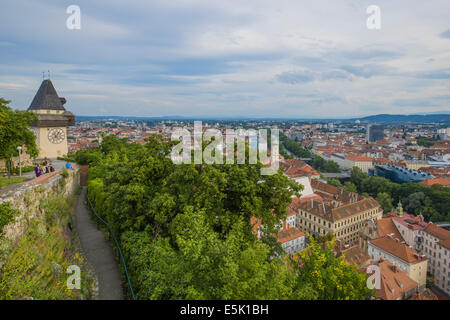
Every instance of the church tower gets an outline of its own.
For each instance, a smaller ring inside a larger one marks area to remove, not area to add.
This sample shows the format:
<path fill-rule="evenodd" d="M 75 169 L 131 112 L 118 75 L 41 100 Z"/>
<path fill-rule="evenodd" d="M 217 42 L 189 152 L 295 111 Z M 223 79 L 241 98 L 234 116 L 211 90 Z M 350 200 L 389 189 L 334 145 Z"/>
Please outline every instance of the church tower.
<path fill-rule="evenodd" d="M 38 118 L 37 122 L 31 124 L 31 129 L 36 137 L 36 144 L 39 150 L 39 154 L 38 158 L 47 158 L 51 159 L 66 155 L 68 153 L 67 134 L 67 126 L 71 126 L 75 124 L 74 114 L 65 110 L 64 105 L 66 102 L 65 98 L 59 97 L 50 79 L 43 81 L 28 109 L 37 114 Z"/>

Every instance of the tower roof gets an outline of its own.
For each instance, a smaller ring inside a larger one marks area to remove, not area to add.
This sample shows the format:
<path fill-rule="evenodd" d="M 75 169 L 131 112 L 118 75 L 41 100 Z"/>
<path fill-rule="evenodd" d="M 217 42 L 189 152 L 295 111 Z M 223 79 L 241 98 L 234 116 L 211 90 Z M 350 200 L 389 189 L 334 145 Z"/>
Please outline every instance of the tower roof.
<path fill-rule="evenodd" d="M 66 100 L 64 98 L 60 98 L 57 93 L 50 79 L 43 80 L 43 81 L 32 102 L 28 110 L 38 110 L 42 109 L 59 110 L 66 110 L 63 106 Z"/>

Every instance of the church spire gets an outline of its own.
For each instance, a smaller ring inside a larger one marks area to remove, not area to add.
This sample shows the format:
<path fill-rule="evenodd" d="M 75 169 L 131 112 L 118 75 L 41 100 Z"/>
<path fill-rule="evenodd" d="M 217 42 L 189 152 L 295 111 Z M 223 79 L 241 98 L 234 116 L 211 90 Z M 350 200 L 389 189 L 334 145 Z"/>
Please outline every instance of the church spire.
<path fill-rule="evenodd" d="M 401 201 L 399 201 L 397 206 L 396 211 L 398 217 L 402 217 L 403 215 L 403 210 L 402 206 Z"/>

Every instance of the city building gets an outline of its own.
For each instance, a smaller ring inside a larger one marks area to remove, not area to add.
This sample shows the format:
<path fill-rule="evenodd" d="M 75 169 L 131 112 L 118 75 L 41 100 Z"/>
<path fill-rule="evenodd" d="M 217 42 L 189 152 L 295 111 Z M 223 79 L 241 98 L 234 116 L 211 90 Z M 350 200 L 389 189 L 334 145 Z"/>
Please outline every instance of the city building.
<path fill-rule="evenodd" d="M 389 235 L 373 239 L 368 241 L 368 254 L 372 257 L 372 261 L 378 261 L 381 259 L 388 260 L 402 270 L 406 271 L 410 278 L 418 283 L 419 291 L 423 290 L 426 284 L 427 266 L 428 261 L 425 255 L 421 255 L 416 251 L 400 240 Z"/>
<path fill-rule="evenodd" d="M 405 270 L 401 270 L 394 264 L 387 260 L 381 259 L 373 264 L 379 266 L 380 283 L 380 287 L 375 289 L 375 293 L 378 299 L 383 300 L 405 300 L 414 296 L 417 295 L 418 287 L 418 283 L 410 278 Z"/>
<path fill-rule="evenodd" d="M 348 169 L 352 169 L 353 167 L 357 167 L 361 169 L 363 172 L 368 173 L 369 169 L 373 169 L 373 165 L 372 158 L 367 157 L 363 156 L 346 155 L 345 159 L 344 160 L 344 168 Z"/>
<path fill-rule="evenodd" d="M 419 182 L 427 179 L 434 178 L 430 173 L 426 173 L 424 172 L 397 166 L 385 165 L 375 165 L 374 169 L 369 172 L 369 175 L 374 175 L 384 177 L 394 182 L 400 183 L 413 182 Z"/>
<path fill-rule="evenodd" d="M 350 192 L 322 182 L 316 179 L 311 179 L 311 185 L 315 196 L 304 199 L 294 202 L 294 209 L 297 213 L 297 221 L 296 225 L 301 231 L 317 236 L 323 236 L 330 233 L 334 234 L 337 239 L 347 243 L 358 243 L 359 236 L 359 232 L 365 221 L 371 219 L 380 219 L 383 213 L 381 208 L 377 201 L 369 197 L 364 197 L 356 193 Z"/>
<path fill-rule="evenodd" d="M 419 235 L 423 237 L 423 248 L 422 252 L 429 260 L 429 273 L 433 276 L 436 286 L 448 295 L 450 295 L 450 231 L 443 228 L 439 227 L 432 223 L 431 223 L 423 230 L 419 231 Z"/>
<path fill-rule="evenodd" d="M 367 128 L 367 138 L 366 136 L 367 142 L 374 142 L 378 140 L 383 140 L 384 138 L 384 126 L 380 125 L 368 125 Z"/>

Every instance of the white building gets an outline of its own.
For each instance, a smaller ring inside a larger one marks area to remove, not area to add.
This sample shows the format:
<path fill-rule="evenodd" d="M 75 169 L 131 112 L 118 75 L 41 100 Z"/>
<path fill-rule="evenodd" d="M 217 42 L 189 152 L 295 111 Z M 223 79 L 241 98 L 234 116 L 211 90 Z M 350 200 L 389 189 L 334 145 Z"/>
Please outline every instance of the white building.
<path fill-rule="evenodd" d="M 430 262 L 429 265 L 429 272 L 434 277 L 436 286 L 450 296 L 450 232 L 431 223 L 430 223 L 425 230 L 419 232 L 419 235 L 423 236 L 423 248 L 422 252 L 427 256 Z"/>

